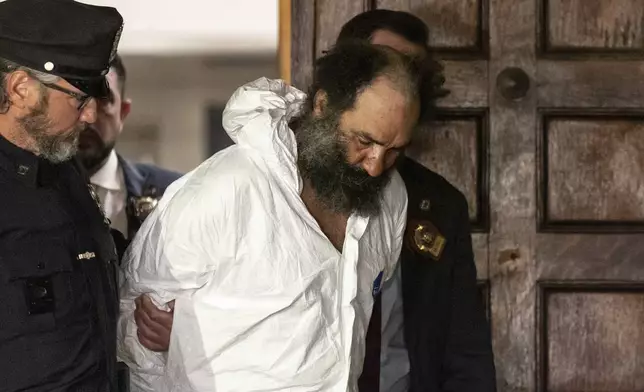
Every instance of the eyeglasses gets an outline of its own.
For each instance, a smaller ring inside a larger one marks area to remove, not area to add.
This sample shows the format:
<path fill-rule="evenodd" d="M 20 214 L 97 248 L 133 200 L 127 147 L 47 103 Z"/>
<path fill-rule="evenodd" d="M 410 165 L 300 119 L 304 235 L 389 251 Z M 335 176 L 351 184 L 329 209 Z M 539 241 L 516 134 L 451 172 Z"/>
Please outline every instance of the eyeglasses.
<path fill-rule="evenodd" d="M 82 110 L 93 97 L 89 95 L 75 92 L 52 83 L 39 82 L 46 87 L 63 93 L 77 100 L 79 103 L 77 110 Z"/>

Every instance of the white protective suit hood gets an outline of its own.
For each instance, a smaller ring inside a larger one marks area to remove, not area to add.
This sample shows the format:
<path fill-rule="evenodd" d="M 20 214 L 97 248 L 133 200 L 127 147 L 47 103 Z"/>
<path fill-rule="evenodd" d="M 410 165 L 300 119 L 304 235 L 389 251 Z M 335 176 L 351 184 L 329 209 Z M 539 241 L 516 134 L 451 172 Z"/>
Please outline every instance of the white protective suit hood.
<path fill-rule="evenodd" d="M 305 94 L 281 80 L 272 80 L 265 78 L 260 78 L 254 82 L 239 88 L 229 100 L 224 110 L 223 119 L 224 128 L 235 144 L 241 147 L 253 149 L 260 153 L 262 157 L 270 161 L 276 160 L 280 167 L 284 169 L 284 174 L 296 189 L 301 190 L 302 184 L 297 169 L 297 149 L 295 137 L 288 125 L 290 120 L 299 114 L 306 98 Z"/>

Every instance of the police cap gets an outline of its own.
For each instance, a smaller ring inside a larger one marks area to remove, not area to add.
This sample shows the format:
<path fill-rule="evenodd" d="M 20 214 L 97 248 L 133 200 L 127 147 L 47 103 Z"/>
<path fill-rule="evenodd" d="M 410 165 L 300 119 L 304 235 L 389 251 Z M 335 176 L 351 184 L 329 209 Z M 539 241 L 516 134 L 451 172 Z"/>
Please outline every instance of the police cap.
<path fill-rule="evenodd" d="M 0 57 L 26 67 L 61 77 L 85 93 L 95 97 L 106 97 L 109 92 L 105 78 L 111 62 L 115 56 L 123 25 L 123 19 L 117 10 L 111 7 L 94 6 L 70 0 L 7 0 L 0 3 Z"/>

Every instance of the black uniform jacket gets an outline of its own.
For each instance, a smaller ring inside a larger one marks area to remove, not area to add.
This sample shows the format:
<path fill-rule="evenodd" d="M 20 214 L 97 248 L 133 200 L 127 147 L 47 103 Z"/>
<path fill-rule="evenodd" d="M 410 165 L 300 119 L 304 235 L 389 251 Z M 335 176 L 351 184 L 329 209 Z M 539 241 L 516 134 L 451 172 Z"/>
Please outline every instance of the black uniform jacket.
<path fill-rule="evenodd" d="M 477 287 L 475 262 L 473 258 L 467 202 L 464 195 L 442 177 L 409 158 L 404 158 L 399 171 L 406 185 L 409 199 L 407 231 L 401 258 L 405 338 L 410 360 L 410 392 L 496 392 L 495 372 L 489 326 Z"/>
<path fill-rule="evenodd" d="M 0 391 L 115 391 L 115 351 L 118 302 L 115 275 L 116 251 L 107 223 L 75 161 L 53 164 L 19 148 L 0 136 L 0 309 Z"/>

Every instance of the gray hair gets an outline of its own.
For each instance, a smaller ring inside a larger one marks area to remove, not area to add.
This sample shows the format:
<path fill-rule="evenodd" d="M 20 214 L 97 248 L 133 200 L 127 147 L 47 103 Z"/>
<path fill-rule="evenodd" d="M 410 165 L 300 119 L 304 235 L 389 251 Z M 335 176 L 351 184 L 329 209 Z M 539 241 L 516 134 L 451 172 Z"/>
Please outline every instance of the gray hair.
<path fill-rule="evenodd" d="M 24 71 L 33 78 L 43 83 L 55 83 L 60 80 L 59 76 L 54 75 L 32 69 L 15 63 L 6 59 L 0 58 L 0 113 L 6 113 L 11 105 L 6 88 L 5 81 L 6 77 L 11 73 L 18 71 Z"/>

